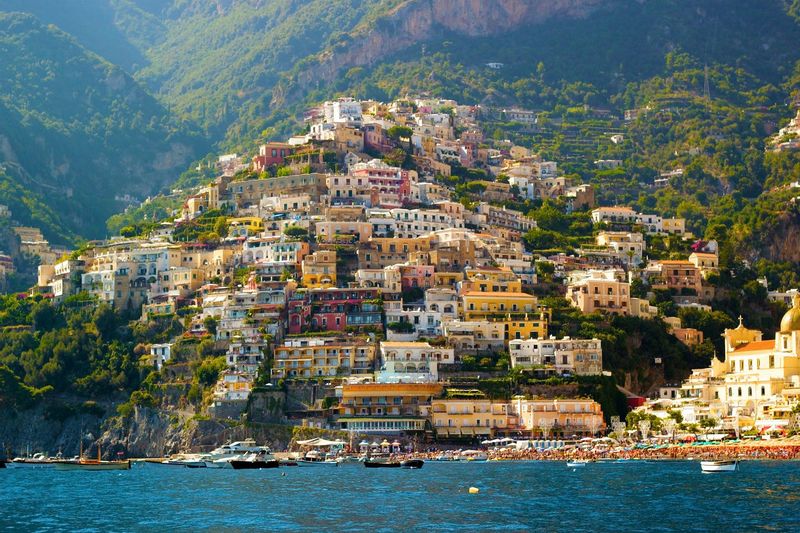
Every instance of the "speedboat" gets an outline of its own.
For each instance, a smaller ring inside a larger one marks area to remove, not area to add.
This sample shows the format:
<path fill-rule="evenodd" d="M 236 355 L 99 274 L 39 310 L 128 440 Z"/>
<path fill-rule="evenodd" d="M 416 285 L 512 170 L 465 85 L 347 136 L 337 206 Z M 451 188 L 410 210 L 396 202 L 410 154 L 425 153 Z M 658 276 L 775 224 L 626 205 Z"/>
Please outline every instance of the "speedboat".
<path fill-rule="evenodd" d="M 584 460 L 574 460 L 570 461 L 567 461 L 567 466 L 570 467 L 585 467 L 588 463 L 588 461 Z"/>
<path fill-rule="evenodd" d="M 701 461 L 701 471 L 705 473 L 724 472 L 732 472 L 738 469 L 738 460 L 709 460 L 707 461 Z"/>
<path fill-rule="evenodd" d="M 230 466 L 235 470 L 252 469 L 260 469 L 279 468 L 279 461 L 273 458 L 267 459 L 267 454 L 263 453 L 252 453 L 254 454 L 249 454 L 239 459 L 231 459 L 229 462 Z"/>
<path fill-rule="evenodd" d="M 263 454 L 265 460 L 275 460 L 268 446 L 256 446 L 254 440 L 248 439 L 249 440 L 235 442 L 221 446 L 210 452 L 201 456 L 206 468 L 231 468 L 230 461 L 243 459 L 247 454 Z"/>

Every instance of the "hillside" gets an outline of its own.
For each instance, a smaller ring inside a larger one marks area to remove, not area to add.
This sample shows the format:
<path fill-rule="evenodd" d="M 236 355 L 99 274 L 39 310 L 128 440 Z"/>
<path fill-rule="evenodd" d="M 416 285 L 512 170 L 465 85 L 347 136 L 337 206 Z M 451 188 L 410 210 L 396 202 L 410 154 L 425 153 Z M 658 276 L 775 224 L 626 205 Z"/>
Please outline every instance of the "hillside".
<path fill-rule="evenodd" d="M 0 56 L 8 59 L 0 63 L 0 159 L 8 175 L 14 178 L 16 185 L 0 191 L 0 202 L 13 206 L 20 204 L 29 207 L 13 210 L 19 222 L 42 225 L 50 238 L 63 241 L 77 234 L 87 237 L 101 236 L 104 219 L 124 205 L 114 200 L 120 194 L 143 198 L 169 183 L 195 157 L 201 144 L 196 135 L 187 133 L 184 125 L 170 117 L 167 111 L 122 70 L 83 48 L 74 39 L 52 26 L 46 27 L 30 15 L 0 14 Z M 51 209 L 46 217 L 31 207 L 37 197 Z"/>

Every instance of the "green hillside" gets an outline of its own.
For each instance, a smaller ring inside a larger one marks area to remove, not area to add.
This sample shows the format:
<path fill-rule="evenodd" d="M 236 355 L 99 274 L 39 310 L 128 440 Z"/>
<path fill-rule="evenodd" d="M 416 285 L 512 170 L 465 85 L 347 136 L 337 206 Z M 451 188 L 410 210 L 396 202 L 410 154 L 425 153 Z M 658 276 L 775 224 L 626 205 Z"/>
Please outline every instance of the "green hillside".
<path fill-rule="evenodd" d="M 91 237 L 102 236 L 104 220 L 125 204 L 114 201 L 116 196 L 126 194 L 143 198 L 169 183 L 196 155 L 203 144 L 196 135 L 187 133 L 186 126 L 171 117 L 162 105 L 147 93 L 121 69 L 85 49 L 72 38 L 53 26 L 44 26 L 32 16 L 17 14 L 0 14 L 0 97 L 0 160 L 8 176 L 14 178 L 14 185 L 3 189 L 1 201 L 10 205 L 22 222 L 43 226 L 47 236 L 57 241 L 68 241 L 75 234 Z M 49 210 L 46 217 L 41 210 L 16 209 L 15 204 L 45 204 Z"/>

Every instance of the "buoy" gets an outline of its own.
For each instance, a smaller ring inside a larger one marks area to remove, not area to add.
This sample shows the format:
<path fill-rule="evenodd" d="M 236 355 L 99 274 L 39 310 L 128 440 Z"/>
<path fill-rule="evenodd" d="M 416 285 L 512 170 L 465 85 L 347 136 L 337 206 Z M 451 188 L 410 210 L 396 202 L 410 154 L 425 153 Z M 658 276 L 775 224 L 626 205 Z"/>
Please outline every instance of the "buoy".
<path fill-rule="evenodd" d="M 478 494 L 480 491 L 480 489 L 476 487 L 470 487 L 469 489 L 469 493 L 472 494 Z"/>

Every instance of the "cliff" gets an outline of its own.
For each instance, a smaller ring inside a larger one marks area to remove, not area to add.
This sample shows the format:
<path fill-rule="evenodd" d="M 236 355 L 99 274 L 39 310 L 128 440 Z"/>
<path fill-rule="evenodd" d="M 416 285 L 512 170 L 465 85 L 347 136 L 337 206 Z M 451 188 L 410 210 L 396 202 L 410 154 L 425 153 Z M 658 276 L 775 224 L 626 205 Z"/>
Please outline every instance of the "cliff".
<path fill-rule="evenodd" d="M 417 43 L 423 42 L 448 32 L 473 37 L 483 37 L 500 34 L 529 25 L 533 26 L 554 18 L 584 18 L 609 1 L 605 0 L 408 0 L 403 2 L 373 24 L 361 25 L 337 43 L 322 52 L 304 66 L 296 70 L 293 76 L 277 85 L 273 92 L 273 106 L 299 99 L 311 85 L 333 81 L 341 70 L 346 68 L 371 66 Z"/>

